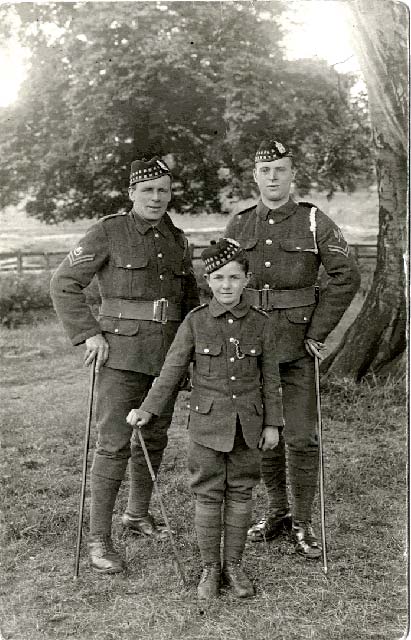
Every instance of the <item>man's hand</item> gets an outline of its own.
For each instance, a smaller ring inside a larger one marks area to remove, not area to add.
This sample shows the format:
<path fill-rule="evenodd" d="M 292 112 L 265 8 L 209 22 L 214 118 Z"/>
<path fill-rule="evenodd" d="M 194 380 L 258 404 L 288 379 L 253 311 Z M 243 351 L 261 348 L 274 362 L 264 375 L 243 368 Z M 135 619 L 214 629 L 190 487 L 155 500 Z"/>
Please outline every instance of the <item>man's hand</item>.
<path fill-rule="evenodd" d="M 264 451 L 270 450 L 275 448 L 278 444 L 279 440 L 279 432 L 278 427 L 270 427 L 272 426 L 264 428 L 258 444 L 258 448 Z"/>
<path fill-rule="evenodd" d="M 105 339 L 102 334 L 98 334 L 89 338 L 85 341 L 86 347 L 86 352 L 84 358 L 84 365 L 89 366 L 96 358 L 96 374 L 99 370 L 104 364 L 107 361 L 109 353 L 109 347 L 108 343 Z"/>
<path fill-rule="evenodd" d="M 151 419 L 153 414 L 149 412 L 139 409 L 132 409 L 129 413 L 126 419 L 128 424 L 134 427 L 141 427 L 147 425 Z"/>
<path fill-rule="evenodd" d="M 326 349 L 325 344 L 310 338 L 306 338 L 304 341 L 306 350 L 311 356 L 316 357 L 320 360 L 323 360 L 326 355 L 320 352 L 325 349 Z"/>

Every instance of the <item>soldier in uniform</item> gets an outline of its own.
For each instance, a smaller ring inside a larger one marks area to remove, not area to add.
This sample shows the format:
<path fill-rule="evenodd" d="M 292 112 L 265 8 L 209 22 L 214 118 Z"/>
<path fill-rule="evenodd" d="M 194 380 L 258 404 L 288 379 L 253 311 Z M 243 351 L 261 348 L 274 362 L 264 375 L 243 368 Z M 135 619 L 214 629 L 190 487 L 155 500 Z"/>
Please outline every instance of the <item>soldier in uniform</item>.
<path fill-rule="evenodd" d="M 318 558 L 322 552 L 311 524 L 312 506 L 316 491 L 318 471 L 318 443 L 316 429 L 316 407 L 314 365 L 314 356 L 322 358 L 325 338 L 337 324 L 352 300 L 360 284 L 359 272 L 340 229 L 333 221 L 310 202 L 297 203 L 289 196 L 294 174 L 291 151 L 283 144 L 275 140 L 262 141 L 255 157 L 254 178 L 261 194 L 258 203 L 234 216 L 227 226 L 226 235 L 236 239 L 243 245 L 249 258 L 252 277 L 246 291 L 250 302 L 269 313 L 277 330 L 285 423 L 278 447 L 263 454 L 261 471 L 268 495 L 268 509 L 266 515 L 249 530 L 249 538 L 254 541 L 271 540 L 291 528 L 296 551 L 306 558 Z M 320 265 L 324 267 L 328 277 L 328 285 L 318 301 L 315 286 Z M 286 488 L 286 462 L 285 445 L 287 445 L 287 468 L 292 501 L 292 513 L 290 513 Z"/>
<path fill-rule="evenodd" d="M 157 156 L 148 161 L 136 159 L 131 166 L 129 196 L 134 206 L 130 212 L 106 216 L 94 224 L 58 268 L 52 278 L 51 292 L 56 311 L 73 345 L 86 344 L 85 364 L 89 365 L 96 359 L 96 415 L 98 438 L 91 473 L 91 506 L 88 548 L 91 567 L 100 573 L 117 573 L 125 567 L 123 561 L 113 546 L 111 538 L 112 515 L 118 491 L 130 457 L 130 490 L 127 509 L 122 518 L 123 525 L 132 532 L 154 537 L 162 535 L 148 510 L 152 492 L 152 483 L 139 442 L 130 443 L 132 429 L 125 420 L 130 409 L 140 404 L 160 370 L 178 327 L 187 312 L 199 304 L 198 292 L 192 266 L 187 240 L 182 231 L 174 226 L 166 211 L 171 195 L 171 174 L 167 165 Z M 146 433 L 146 443 L 154 469 L 158 471 L 167 441 L 167 432 L 171 419 L 177 390 Z M 98 320 L 92 315 L 83 291 L 96 274 L 102 300 Z"/>
<path fill-rule="evenodd" d="M 252 489 L 259 480 L 260 454 L 258 447 L 264 450 L 277 446 L 279 429 L 282 424 L 282 402 L 274 330 L 267 314 L 250 306 L 241 296 L 249 277 L 247 259 L 238 243 L 228 238 L 223 238 L 203 252 L 207 279 L 214 295 L 211 302 L 191 311 L 184 320 L 169 351 L 161 373 L 140 408 L 130 412 L 128 419 L 131 425 L 147 425 L 152 417 L 161 414 L 168 398 L 172 397 L 191 360 L 194 364 L 189 423 L 189 446 L 188 461 L 191 486 L 196 496 L 195 525 L 203 566 L 203 570 L 198 589 L 199 601 L 210 600 L 218 595 L 221 574 L 225 583 L 232 588 L 236 597 L 244 598 L 254 595 L 254 588 L 240 563 L 251 519 Z M 224 544 L 222 573 L 220 563 L 221 511 L 224 503 Z"/>

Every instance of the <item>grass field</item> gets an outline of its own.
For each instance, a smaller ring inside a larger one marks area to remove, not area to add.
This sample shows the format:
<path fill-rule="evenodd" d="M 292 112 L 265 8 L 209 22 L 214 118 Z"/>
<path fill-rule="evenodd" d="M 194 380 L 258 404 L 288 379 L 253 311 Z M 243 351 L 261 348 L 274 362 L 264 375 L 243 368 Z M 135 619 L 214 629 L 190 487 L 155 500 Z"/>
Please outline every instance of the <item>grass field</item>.
<path fill-rule="evenodd" d="M 203 616 L 197 611 L 195 596 L 200 563 L 193 530 L 193 503 L 187 485 L 185 466 L 187 394 L 180 394 L 159 481 L 189 582 L 184 589 L 175 575 L 169 543 L 156 544 L 122 532 L 119 518 L 126 504 L 127 482 L 122 487 L 115 514 L 114 539 L 128 560 L 128 574 L 114 577 L 95 576 L 87 566 L 83 547 L 79 581 L 72 580 L 88 376 L 82 365 L 82 349 L 72 349 L 54 319 L 36 326 L 12 330 L 0 329 L 0 359 L 3 381 L 0 410 L 3 429 L 0 464 L 3 511 L 1 523 L 2 550 L 0 639 L 9 640 L 223 640 L 397 640 L 405 635 L 407 615 L 406 563 L 407 457 L 405 390 L 399 384 L 375 387 L 328 383 L 323 399 L 329 576 L 323 576 L 320 563 L 310 563 L 296 556 L 288 539 L 263 545 L 247 545 L 245 562 L 257 586 L 257 597 L 247 602 L 237 602 L 227 593 Z M 257 488 L 255 514 L 260 513 L 264 503 L 264 490 Z M 317 507 L 314 524 L 319 531 Z M 159 513 L 156 500 L 153 511 Z"/>
<path fill-rule="evenodd" d="M 92 224 L 93 220 L 81 220 L 75 223 L 65 223 L 53 226 L 47 225 L 25 215 L 24 206 L 17 208 L 8 208 L 0 212 L 0 252 L 13 251 L 20 249 L 27 251 L 66 251 L 73 247 L 88 227 Z M 378 200 L 375 188 L 359 190 L 353 194 L 337 193 L 329 203 L 324 194 L 318 193 L 311 194 L 302 199 L 312 201 L 333 218 L 342 228 L 348 242 L 354 243 L 375 242 L 378 230 Z M 176 225 L 184 229 L 191 231 L 197 242 L 201 241 L 201 230 L 208 227 L 224 229 L 230 216 L 225 215 L 211 214 L 187 215 L 171 214 Z M 232 213 L 239 211 L 243 208 L 252 205 L 252 200 L 232 205 Z"/>

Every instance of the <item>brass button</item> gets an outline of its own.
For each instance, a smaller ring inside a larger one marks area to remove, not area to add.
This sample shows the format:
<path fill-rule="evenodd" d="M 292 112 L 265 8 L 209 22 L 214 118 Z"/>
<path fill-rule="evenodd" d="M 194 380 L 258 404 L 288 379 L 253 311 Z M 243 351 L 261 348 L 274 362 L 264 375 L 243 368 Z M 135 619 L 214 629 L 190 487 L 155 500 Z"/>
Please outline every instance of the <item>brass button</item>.
<path fill-rule="evenodd" d="M 265 241 L 267 245 L 272 245 L 272 240 L 270 239 L 268 239 Z"/>
<path fill-rule="evenodd" d="M 235 342 L 235 338 L 234 337 L 230 337 L 229 341 L 230 343 L 234 343 Z"/>
<path fill-rule="evenodd" d="M 274 224 L 274 220 L 270 218 L 268 222 L 270 223 L 268 224 L 272 224 L 270 225 Z"/>
<path fill-rule="evenodd" d="M 233 322 L 234 322 L 232 318 L 229 318 L 228 321 L 229 324 L 233 324 Z"/>
<path fill-rule="evenodd" d="M 204 353 L 209 353 L 209 349 L 208 348 L 204 348 Z"/>
<path fill-rule="evenodd" d="M 156 232 L 155 234 L 154 232 L 154 237 L 157 238 L 159 238 L 159 234 Z"/>
<path fill-rule="evenodd" d="M 269 261 L 267 261 L 263 264 L 265 264 L 265 268 L 266 266 L 267 268 L 271 266 L 271 262 Z"/>
<path fill-rule="evenodd" d="M 256 352 L 256 350 L 255 349 L 251 349 L 250 352 L 251 354 L 255 354 Z"/>
<path fill-rule="evenodd" d="M 231 376 L 231 380 L 233 381 L 237 379 L 236 378 L 235 376 Z"/>
<path fill-rule="evenodd" d="M 270 285 L 269 284 L 265 284 L 263 288 L 265 289 L 269 289 L 270 287 Z"/>
<path fill-rule="evenodd" d="M 234 357 L 230 357 L 230 362 L 234 362 L 235 360 L 235 358 Z"/>
<path fill-rule="evenodd" d="M 162 258 L 163 256 L 163 255 L 161 252 L 157 254 L 158 258 Z"/>
<path fill-rule="evenodd" d="M 127 268 L 131 268 L 131 264 L 127 264 L 126 267 Z"/>
<path fill-rule="evenodd" d="M 305 321 L 307 321 L 308 320 L 306 316 L 304 316 L 303 319 Z"/>
<path fill-rule="evenodd" d="M 199 407 L 200 406 L 196 405 L 195 410 L 198 411 Z"/>
<path fill-rule="evenodd" d="M 237 396 L 234 394 L 232 396 L 233 399 L 236 399 Z"/>
<path fill-rule="evenodd" d="M 117 327 L 115 330 L 115 333 L 118 333 L 119 331 L 119 330 Z"/>

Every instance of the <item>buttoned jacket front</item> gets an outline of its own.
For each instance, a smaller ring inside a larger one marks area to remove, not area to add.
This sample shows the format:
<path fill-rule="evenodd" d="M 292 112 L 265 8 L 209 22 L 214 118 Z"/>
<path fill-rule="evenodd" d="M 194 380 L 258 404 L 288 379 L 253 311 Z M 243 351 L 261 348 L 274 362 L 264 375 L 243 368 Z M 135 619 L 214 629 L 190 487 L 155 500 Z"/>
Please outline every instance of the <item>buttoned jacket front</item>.
<path fill-rule="evenodd" d="M 277 332 L 280 361 L 290 361 L 305 355 L 304 338 L 308 337 L 322 342 L 337 324 L 357 291 L 360 283 L 359 271 L 339 228 L 329 217 L 315 207 L 315 227 L 309 213 L 313 206 L 309 203 L 298 204 L 291 199 L 286 204 L 275 210 L 268 209 L 260 200 L 257 205 L 234 216 L 227 226 L 225 235 L 240 242 L 247 252 L 252 276 L 248 287 L 255 289 L 291 290 L 307 288 L 316 284 L 320 266 L 323 265 L 328 276 L 327 288 L 322 292 L 319 303 L 274 310 L 269 312 Z"/>
<path fill-rule="evenodd" d="M 181 305 L 182 317 L 200 302 L 188 247 L 188 243 L 182 231 L 174 226 L 167 213 L 155 227 L 133 212 L 104 217 L 92 226 L 73 251 L 66 257 L 52 278 L 51 291 L 56 311 L 74 345 L 80 344 L 90 337 L 102 332 L 109 343 L 109 358 L 106 365 L 112 368 L 135 371 L 152 375 L 158 375 L 166 353 L 175 335 L 179 322 L 170 320 L 165 324 L 144 320 L 126 319 L 102 314 L 96 320 L 87 304 L 84 289 L 96 274 L 102 299 L 119 299 L 135 301 L 150 301 L 166 298 L 169 302 Z"/>
<path fill-rule="evenodd" d="M 160 375 L 155 381 L 141 408 L 156 415 L 160 415 L 168 399 L 193 360 L 193 387 L 190 401 L 189 434 L 195 442 L 218 451 L 230 451 L 233 447 L 238 416 L 240 420 L 245 441 L 250 448 L 256 448 L 264 426 L 282 426 L 283 422 L 280 381 L 274 329 L 267 315 L 255 309 L 243 300 L 233 309 L 227 310 L 213 298 L 210 304 L 205 304 L 189 313 L 179 328 L 168 353 Z"/>

